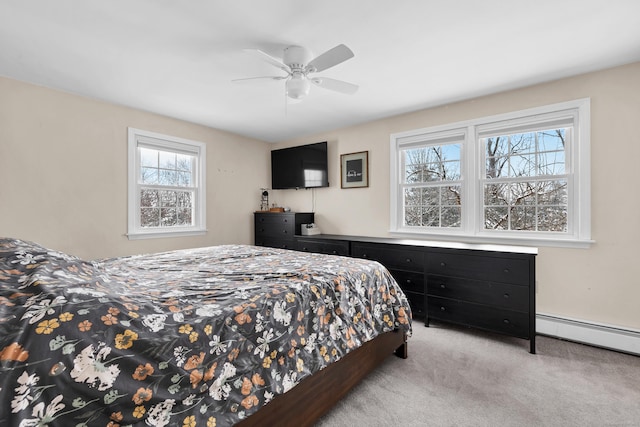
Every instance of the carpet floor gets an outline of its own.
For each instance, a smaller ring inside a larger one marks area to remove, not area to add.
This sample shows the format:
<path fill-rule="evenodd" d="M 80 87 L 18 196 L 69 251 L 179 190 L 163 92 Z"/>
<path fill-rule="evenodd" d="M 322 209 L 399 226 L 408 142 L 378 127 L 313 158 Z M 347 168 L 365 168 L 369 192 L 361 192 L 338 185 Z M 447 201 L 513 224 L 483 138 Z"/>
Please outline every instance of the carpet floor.
<path fill-rule="evenodd" d="M 409 340 L 409 358 L 404 360 L 391 356 L 330 412 L 317 423 L 317 427 L 368 426 L 576 426 L 640 426 L 640 357 L 542 336 L 536 338 L 537 355 L 529 354 L 529 341 L 434 323 L 428 329 L 419 321 L 415 321 L 413 335 Z"/>

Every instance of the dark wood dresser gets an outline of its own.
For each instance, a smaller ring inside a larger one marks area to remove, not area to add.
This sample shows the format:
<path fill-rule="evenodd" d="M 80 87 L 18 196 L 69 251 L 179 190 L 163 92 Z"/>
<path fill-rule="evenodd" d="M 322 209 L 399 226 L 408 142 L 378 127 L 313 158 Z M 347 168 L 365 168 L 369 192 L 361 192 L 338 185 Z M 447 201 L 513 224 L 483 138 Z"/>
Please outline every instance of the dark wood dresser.
<path fill-rule="evenodd" d="M 255 213 L 256 228 L 255 237 L 256 245 L 293 249 L 302 251 L 349 256 L 374 260 L 379 262 L 387 268 L 407 295 L 414 317 L 423 319 L 428 327 L 431 320 L 442 321 L 530 340 L 530 352 L 535 354 L 535 258 L 538 251 L 534 248 L 482 245 L 482 247 L 464 244 L 356 236 L 328 235 L 300 236 L 300 224 L 313 222 L 313 213 Z"/>

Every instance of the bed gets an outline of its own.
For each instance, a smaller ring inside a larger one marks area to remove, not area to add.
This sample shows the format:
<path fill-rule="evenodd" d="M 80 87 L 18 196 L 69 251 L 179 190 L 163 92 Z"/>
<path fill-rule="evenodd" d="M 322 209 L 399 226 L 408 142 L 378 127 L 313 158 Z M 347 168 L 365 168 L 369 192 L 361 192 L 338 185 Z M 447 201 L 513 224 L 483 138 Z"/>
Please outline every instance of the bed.
<path fill-rule="evenodd" d="M 406 297 L 382 264 L 365 260 L 244 245 L 226 245 L 91 261 L 87 261 L 23 240 L 0 238 L 0 426 L 144 426 L 311 425 L 367 374 L 393 352 L 406 358 L 406 339 L 411 330 L 411 313 Z"/>

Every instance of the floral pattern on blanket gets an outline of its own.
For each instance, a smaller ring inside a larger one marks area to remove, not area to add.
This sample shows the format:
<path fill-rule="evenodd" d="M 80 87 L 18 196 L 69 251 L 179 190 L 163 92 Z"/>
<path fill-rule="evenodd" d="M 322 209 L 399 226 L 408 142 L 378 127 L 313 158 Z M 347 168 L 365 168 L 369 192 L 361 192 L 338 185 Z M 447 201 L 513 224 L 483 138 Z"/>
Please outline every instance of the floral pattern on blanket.
<path fill-rule="evenodd" d="M 88 262 L 26 241 L 0 238 L 0 426 L 164 426 L 205 427 L 234 425 L 304 379 L 381 333 L 395 329 L 411 332 L 411 312 L 406 298 L 386 269 L 374 261 L 239 245 L 218 246 Z"/>

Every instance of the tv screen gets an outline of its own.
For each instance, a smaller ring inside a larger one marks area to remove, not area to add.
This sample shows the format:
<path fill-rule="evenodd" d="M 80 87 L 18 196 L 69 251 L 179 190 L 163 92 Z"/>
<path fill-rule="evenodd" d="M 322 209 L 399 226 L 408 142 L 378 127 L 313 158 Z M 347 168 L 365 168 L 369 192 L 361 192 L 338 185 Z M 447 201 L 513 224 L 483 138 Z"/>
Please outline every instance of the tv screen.
<path fill-rule="evenodd" d="M 272 189 L 288 189 L 328 187 L 327 141 L 311 144 L 281 149 L 271 151 L 271 155 Z"/>

